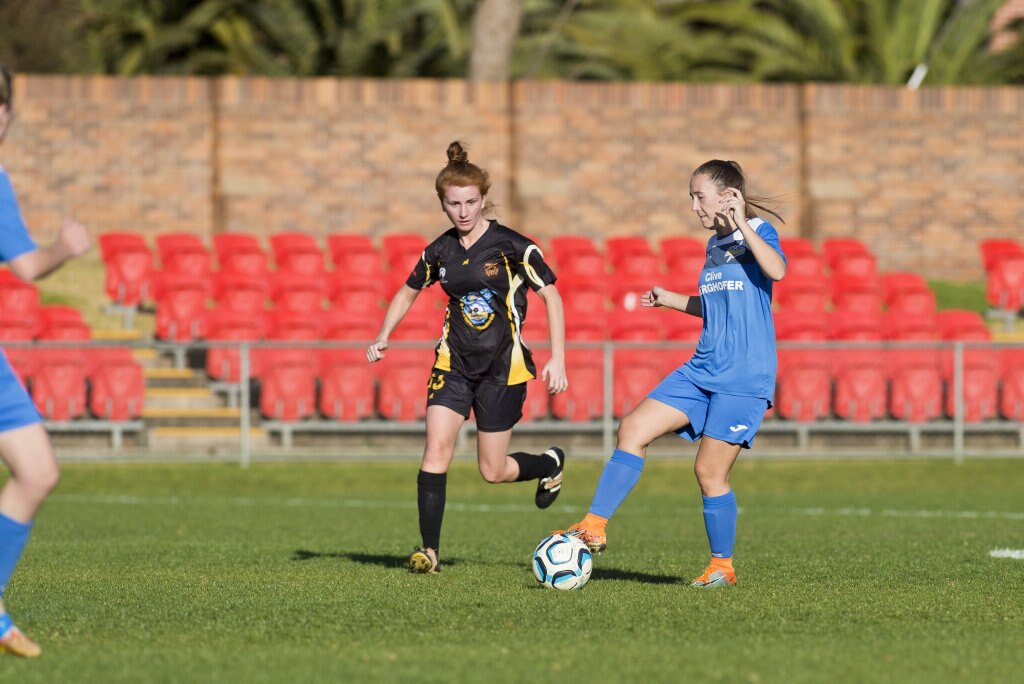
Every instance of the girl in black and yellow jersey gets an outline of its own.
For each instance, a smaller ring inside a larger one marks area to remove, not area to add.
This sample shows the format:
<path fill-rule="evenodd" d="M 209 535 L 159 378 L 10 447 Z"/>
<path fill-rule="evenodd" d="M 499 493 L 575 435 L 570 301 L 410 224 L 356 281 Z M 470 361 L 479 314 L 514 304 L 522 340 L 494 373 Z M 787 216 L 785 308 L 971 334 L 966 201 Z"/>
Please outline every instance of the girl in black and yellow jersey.
<path fill-rule="evenodd" d="M 492 483 L 538 480 L 535 502 L 540 509 L 551 505 L 560 491 L 565 460 L 564 450 L 554 446 L 542 454 L 508 453 L 512 427 L 521 419 L 527 382 L 538 375 L 529 350 L 522 342 L 521 333 L 527 310 L 526 287 L 536 291 L 546 305 L 552 354 L 540 375 L 552 395 L 568 389 L 564 359 L 564 314 L 561 299 L 554 284 L 556 278 L 532 240 L 484 216 L 490 181 L 486 171 L 468 161 L 468 155 L 458 141 L 448 147 L 448 162 L 434 183 L 442 208 L 454 226 L 428 245 L 406 282 L 393 297 L 376 340 L 366 350 L 371 364 L 384 357 L 390 335 L 423 289 L 438 282 L 450 299 L 427 391 L 426 444 L 418 480 L 419 519 L 423 545 L 409 558 L 412 572 L 437 572 L 440 532 L 446 496 L 446 474 L 453 457 L 456 438 L 471 409 L 476 416 L 478 463 L 482 477 Z"/>

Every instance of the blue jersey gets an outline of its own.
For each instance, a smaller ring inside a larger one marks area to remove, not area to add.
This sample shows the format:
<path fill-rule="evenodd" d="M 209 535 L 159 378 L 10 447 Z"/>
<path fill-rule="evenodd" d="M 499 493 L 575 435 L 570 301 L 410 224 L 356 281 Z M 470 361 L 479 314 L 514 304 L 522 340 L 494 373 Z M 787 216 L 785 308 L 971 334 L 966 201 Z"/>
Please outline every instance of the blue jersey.
<path fill-rule="evenodd" d="M 696 386 L 709 391 L 738 396 L 751 396 L 770 400 L 774 395 L 777 361 L 775 332 L 771 310 L 773 281 L 764 274 L 751 251 L 746 247 L 741 232 L 737 230 L 727 237 L 713 236 L 708 242 L 706 263 L 700 275 L 699 287 L 703 316 L 703 327 L 695 353 L 680 370 Z M 747 222 L 766 243 L 782 255 L 776 228 L 761 219 L 755 217 Z"/>
<path fill-rule="evenodd" d="M 13 187 L 6 171 L 0 166 L 0 262 L 6 262 L 28 252 L 35 250 L 37 246 L 29 235 L 14 193 Z"/>

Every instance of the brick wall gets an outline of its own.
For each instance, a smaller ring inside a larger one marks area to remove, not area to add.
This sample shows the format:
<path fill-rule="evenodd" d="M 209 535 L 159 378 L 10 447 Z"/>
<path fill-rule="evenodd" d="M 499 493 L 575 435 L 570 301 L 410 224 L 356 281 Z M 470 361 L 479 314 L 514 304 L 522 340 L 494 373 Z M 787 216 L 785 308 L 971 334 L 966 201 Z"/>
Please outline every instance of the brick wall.
<path fill-rule="evenodd" d="M 470 142 L 470 158 L 489 169 L 495 184 L 490 194 L 504 222 L 540 238 L 569 232 L 593 235 L 644 234 L 653 239 L 675 234 L 703 235 L 688 210 L 688 182 L 691 169 L 713 156 L 741 162 L 757 193 L 782 197 L 783 235 L 857 235 L 873 244 L 884 270 L 911 268 L 932 277 L 975 279 L 982 276 L 975 242 L 981 238 L 1021 234 L 1024 212 L 1024 89 L 924 88 L 920 90 L 836 85 L 737 86 L 681 84 L 474 83 L 430 80 L 246 79 L 64 77 L 19 76 L 15 85 L 17 119 L 0 157 L 11 173 L 29 223 L 44 240 L 65 213 L 73 213 L 98 231 L 190 232 L 303 230 L 321 237 L 336 230 L 380 234 L 407 230 L 432 236 L 447 226 L 433 190 L 433 179 L 444 163 L 446 145 L 455 138 Z"/>

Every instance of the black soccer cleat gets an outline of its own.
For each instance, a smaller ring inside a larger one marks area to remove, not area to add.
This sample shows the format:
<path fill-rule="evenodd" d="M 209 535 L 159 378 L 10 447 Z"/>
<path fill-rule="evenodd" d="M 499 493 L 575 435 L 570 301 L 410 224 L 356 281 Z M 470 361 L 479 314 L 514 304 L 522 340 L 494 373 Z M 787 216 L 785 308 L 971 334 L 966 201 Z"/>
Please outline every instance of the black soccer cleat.
<path fill-rule="evenodd" d="M 542 454 L 551 458 L 555 461 L 555 467 L 551 474 L 539 479 L 538 485 L 535 497 L 535 502 L 538 508 L 545 509 L 551 505 L 558 496 L 562 485 L 566 455 L 560 447 L 552 447 Z"/>

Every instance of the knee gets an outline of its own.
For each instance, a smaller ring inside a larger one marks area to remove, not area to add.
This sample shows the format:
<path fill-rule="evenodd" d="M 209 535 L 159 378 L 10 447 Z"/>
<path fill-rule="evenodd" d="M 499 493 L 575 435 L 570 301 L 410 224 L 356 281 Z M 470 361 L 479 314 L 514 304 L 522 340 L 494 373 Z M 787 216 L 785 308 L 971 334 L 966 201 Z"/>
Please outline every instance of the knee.
<path fill-rule="evenodd" d="M 441 445 L 434 445 L 428 444 L 424 451 L 423 462 L 423 469 L 432 472 L 446 472 L 452 457 L 451 450 Z"/>
<path fill-rule="evenodd" d="M 479 471 L 482 477 L 487 483 L 494 484 L 505 482 L 505 475 L 504 468 L 500 469 L 491 465 L 480 464 Z"/>
<path fill-rule="evenodd" d="M 698 460 L 694 466 L 694 472 L 697 480 L 702 490 L 705 490 L 710 486 L 725 484 L 725 474 L 711 464 Z"/>
<path fill-rule="evenodd" d="M 60 479 L 59 467 L 54 459 L 40 459 L 39 463 L 18 478 L 24 486 L 36 494 L 41 499 L 55 489 Z"/>
<path fill-rule="evenodd" d="M 642 457 L 649 443 L 640 421 L 630 415 L 626 415 L 622 420 L 618 429 L 617 436 L 617 444 L 619 448 Z"/>

